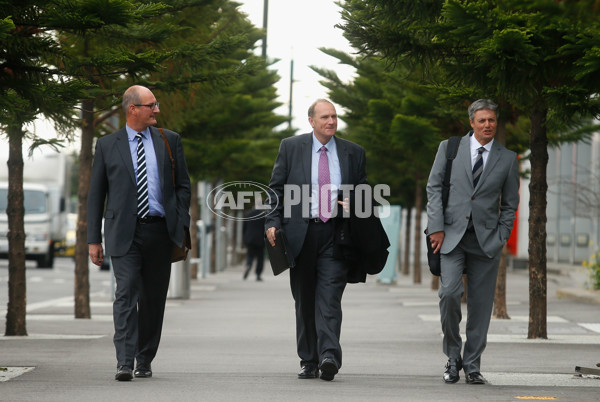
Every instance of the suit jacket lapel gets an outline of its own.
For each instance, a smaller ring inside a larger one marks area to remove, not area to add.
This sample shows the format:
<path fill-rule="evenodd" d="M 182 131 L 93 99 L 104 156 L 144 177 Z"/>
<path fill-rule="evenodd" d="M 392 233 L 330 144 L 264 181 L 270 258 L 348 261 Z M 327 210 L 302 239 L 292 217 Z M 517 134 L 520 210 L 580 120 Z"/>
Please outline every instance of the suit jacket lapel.
<path fill-rule="evenodd" d="M 122 128 L 116 135 L 116 145 L 119 153 L 130 175 L 130 177 L 135 186 L 137 181 L 133 165 L 132 158 L 129 146 L 129 141 L 126 129 Z"/>
<path fill-rule="evenodd" d="M 311 172 L 312 160 L 312 134 L 307 134 L 305 139 L 302 144 L 302 150 L 301 148 L 302 156 L 303 168 L 305 179 L 304 177 L 304 182 L 310 185 L 312 182 Z"/>
<path fill-rule="evenodd" d="M 343 141 L 336 137 L 335 138 L 337 151 L 340 168 L 341 174 L 341 184 L 351 184 L 349 174 L 350 176 L 350 171 L 348 151 L 346 145 Z"/>
<path fill-rule="evenodd" d="M 470 146 L 470 134 L 467 134 L 462 138 L 461 143 L 462 147 L 458 149 L 460 153 L 455 160 L 454 163 L 458 160 L 462 162 L 466 177 L 468 182 L 473 186 L 473 181 L 472 166 Z"/>
<path fill-rule="evenodd" d="M 158 129 L 151 126 L 150 131 L 155 153 L 156 157 L 157 165 L 160 181 L 161 189 L 164 189 L 164 172 L 165 166 L 171 166 L 169 161 L 168 165 L 165 162 L 165 157 L 168 158 L 165 144 Z"/>
<path fill-rule="evenodd" d="M 484 183 L 486 178 L 492 170 L 499 160 L 501 155 L 502 147 L 496 140 L 494 143 L 489 154 L 477 187 L 480 187 Z"/>

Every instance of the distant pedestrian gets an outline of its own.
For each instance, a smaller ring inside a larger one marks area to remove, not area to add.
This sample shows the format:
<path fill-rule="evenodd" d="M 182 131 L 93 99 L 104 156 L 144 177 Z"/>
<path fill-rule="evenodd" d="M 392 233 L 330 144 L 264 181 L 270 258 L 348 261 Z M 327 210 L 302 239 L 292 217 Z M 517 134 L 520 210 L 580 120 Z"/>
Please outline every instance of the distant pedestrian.
<path fill-rule="evenodd" d="M 253 208 L 245 214 L 243 225 L 243 234 L 242 238 L 247 251 L 246 266 L 243 278 L 245 281 L 251 271 L 254 260 L 256 260 L 256 281 L 262 281 L 261 275 L 263 270 L 265 246 L 265 219 L 264 212 L 256 208 Z"/>
<path fill-rule="evenodd" d="M 126 117 L 126 126 L 111 134 L 97 139 L 87 206 L 89 255 L 93 263 L 100 266 L 104 259 L 102 231 L 103 217 L 106 248 L 106 255 L 110 256 L 116 281 L 116 289 L 113 310 L 115 332 L 113 341 L 116 349 L 117 365 L 116 381 L 129 381 L 134 377 L 152 377 L 151 363 L 157 352 L 160 341 L 171 267 L 171 255 L 175 244 L 181 245 L 184 241 L 184 227 L 189 227 L 190 183 L 180 136 L 171 130 L 164 130 L 164 135 L 155 127 L 159 104 L 151 91 L 143 86 L 134 85 L 124 92 L 122 104 Z M 134 360 L 138 364 L 133 373 Z"/>
<path fill-rule="evenodd" d="M 486 384 L 485 380 L 480 371 L 481 356 L 485 348 L 492 311 L 500 254 L 511 233 L 519 200 L 519 186 L 518 163 L 516 154 L 494 140 L 497 127 L 497 105 L 490 100 L 480 99 L 469 105 L 468 112 L 472 130 L 461 139 L 457 154 L 451 174 L 449 198 L 445 211 L 442 206 L 442 184 L 445 173 L 447 140 L 441 142 L 427 183 L 428 202 L 427 206 L 428 230 L 435 253 L 441 253 L 441 286 L 439 292 L 439 303 L 443 336 L 443 352 L 449 357 L 443 378 L 446 383 L 455 383 L 460 379 L 459 372 L 464 368 L 467 384 Z M 463 273 L 467 275 L 467 307 L 466 340 L 461 358 L 462 341 L 459 326 L 462 317 L 461 300 L 464 290 L 462 279 Z"/>

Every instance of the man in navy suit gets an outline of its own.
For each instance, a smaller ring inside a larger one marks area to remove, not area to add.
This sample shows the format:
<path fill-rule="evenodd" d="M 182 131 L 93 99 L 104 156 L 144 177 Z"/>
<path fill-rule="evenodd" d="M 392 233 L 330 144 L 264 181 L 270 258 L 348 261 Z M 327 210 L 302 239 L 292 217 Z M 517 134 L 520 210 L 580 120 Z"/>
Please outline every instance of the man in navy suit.
<path fill-rule="evenodd" d="M 328 381 L 333 380 L 342 364 L 342 350 L 339 342 L 342 318 L 341 300 L 347 281 L 348 267 L 346 262 L 334 257 L 334 245 L 335 225 L 331 215 L 338 205 L 338 193 L 341 185 L 358 185 L 366 182 L 365 152 L 363 148 L 349 141 L 336 137 L 337 115 L 334 105 L 326 99 L 318 99 L 308 108 L 308 120 L 313 129 L 312 133 L 286 138 L 281 143 L 269 186 L 275 196 L 270 198 L 270 206 L 276 210 L 266 216 L 266 234 L 271 245 L 275 245 L 275 229 L 283 229 L 287 237 L 289 249 L 296 261 L 296 266 L 290 270 L 291 289 L 295 301 L 297 350 L 300 360 L 301 370 L 297 376 L 302 379 L 319 377 Z M 295 198 L 302 197 L 300 203 L 291 199 L 292 191 Z"/>
<path fill-rule="evenodd" d="M 171 256 L 174 244 L 181 246 L 184 240 L 184 227 L 189 227 L 190 183 L 180 136 L 169 130 L 163 130 L 173 156 L 173 161 L 158 129 L 154 127 L 160 104 L 148 88 L 135 85 L 126 90 L 123 96 L 122 106 L 126 116 L 126 127 L 97 140 L 87 206 L 89 255 L 93 263 L 100 266 L 104 258 L 102 243 L 102 219 L 104 218 L 105 253 L 111 257 L 117 287 L 113 309 L 115 333 L 114 339 L 117 361 L 116 381 L 130 381 L 134 375 L 141 378 L 152 376 L 151 363 L 156 355 L 161 335 L 165 304 L 170 276 Z M 138 197 L 138 184 L 145 165 L 143 196 Z M 133 373 L 134 359 L 138 365 Z M 144 206 L 140 209 L 140 198 Z M 143 160 L 139 156 L 143 150 Z"/>

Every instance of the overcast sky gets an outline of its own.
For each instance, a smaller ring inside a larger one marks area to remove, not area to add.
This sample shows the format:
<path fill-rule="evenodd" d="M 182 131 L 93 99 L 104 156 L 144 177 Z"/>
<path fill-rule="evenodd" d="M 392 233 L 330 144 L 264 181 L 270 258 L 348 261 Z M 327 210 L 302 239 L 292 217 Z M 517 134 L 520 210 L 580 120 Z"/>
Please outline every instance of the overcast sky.
<path fill-rule="evenodd" d="M 277 112 L 287 116 L 289 104 L 290 60 L 294 59 L 294 77 L 292 111 L 293 120 L 292 125 L 302 133 L 311 131 L 306 114 L 309 105 L 317 98 L 327 97 L 326 89 L 318 83 L 320 76 L 308 67 L 312 65 L 335 70 L 343 81 L 351 80 L 353 69 L 337 64 L 337 60 L 317 50 L 321 47 L 328 47 L 351 53 L 352 49 L 339 28 L 333 28 L 336 24 L 341 23 L 340 8 L 333 0 L 270 0 L 268 10 L 267 41 L 267 55 L 269 59 L 280 59 L 270 67 L 276 69 L 281 79 L 277 86 L 280 101 L 284 104 Z M 264 0 L 236 0 L 242 4 L 241 11 L 247 14 L 251 22 L 261 29 L 263 25 L 263 8 Z M 262 43 L 258 42 L 257 53 L 260 55 Z M 339 106 L 336 105 L 340 114 Z"/>

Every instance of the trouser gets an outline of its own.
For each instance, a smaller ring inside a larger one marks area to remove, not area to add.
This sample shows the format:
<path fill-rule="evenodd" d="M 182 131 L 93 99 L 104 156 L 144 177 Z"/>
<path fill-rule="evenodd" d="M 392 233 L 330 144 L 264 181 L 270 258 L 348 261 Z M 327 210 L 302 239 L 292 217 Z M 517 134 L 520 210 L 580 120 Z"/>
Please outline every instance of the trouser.
<path fill-rule="evenodd" d="M 247 273 L 251 269 L 254 259 L 256 259 L 256 272 L 257 278 L 260 278 L 263 270 L 264 262 L 264 246 L 247 245 L 247 250 L 246 265 Z"/>
<path fill-rule="evenodd" d="M 124 366 L 134 367 L 134 358 L 139 364 L 150 364 L 156 355 L 161 336 L 166 298 L 169 284 L 171 265 L 170 259 L 173 246 L 167 231 L 165 220 L 146 224 L 137 223 L 133 243 L 128 252 L 123 256 L 111 257 L 116 283 L 115 300 L 113 304 L 113 315 L 115 332 L 113 340 L 116 350 L 117 366 Z"/>
<path fill-rule="evenodd" d="M 459 327 L 462 318 L 461 301 L 464 290 L 462 279 L 463 272 L 467 275 L 467 310 L 466 339 L 463 356 L 463 366 L 466 373 L 480 372 L 481 356 L 486 346 L 488 331 L 491 319 L 500 253 L 492 258 L 487 257 L 480 248 L 475 232 L 467 231 L 456 248 L 449 253 L 441 255 L 441 276 L 439 294 L 439 303 L 442 329 L 443 333 L 443 352 L 450 358 L 459 358 L 461 354 L 462 344 Z"/>
<path fill-rule="evenodd" d="M 296 262 L 296 266 L 290 270 L 291 289 L 295 302 L 296 322 L 297 351 L 301 361 L 301 365 L 310 364 L 316 365 L 325 358 L 332 358 L 341 368 L 342 362 L 342 352 L 340 342 L 342 316 L 341 301 L 346 284 L 347 268 L 343 262 L 333 258 L 334 223 L 329 220 L 326 224 L 310 222 L 304 243 Z"/>

